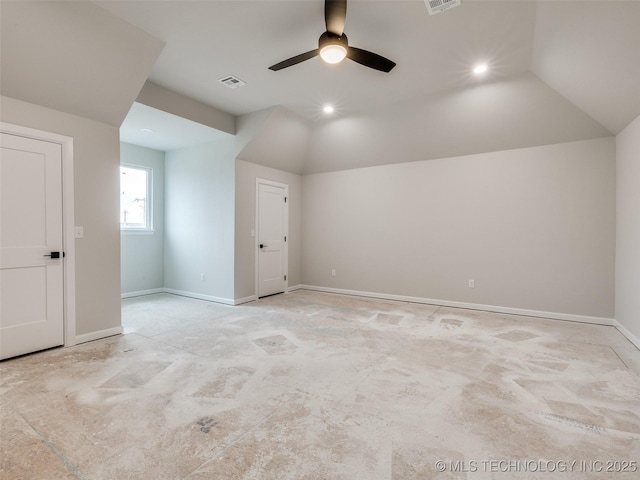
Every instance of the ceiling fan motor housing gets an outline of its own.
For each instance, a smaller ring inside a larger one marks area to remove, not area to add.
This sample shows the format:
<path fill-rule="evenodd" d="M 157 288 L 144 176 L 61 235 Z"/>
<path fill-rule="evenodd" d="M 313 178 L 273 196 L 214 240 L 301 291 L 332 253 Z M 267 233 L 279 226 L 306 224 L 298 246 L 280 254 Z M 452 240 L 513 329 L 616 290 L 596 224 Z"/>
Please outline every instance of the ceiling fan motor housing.
<path fill-rule="evenodd" d="M 327 31 L 320 36 L 319 41 L 319 49 L 321 50 L 325 47 L 331 45 L 338 45 L 343 46 L 346 50 L 348 47 L 348 40 L 346 34 L 343 33 L 341 37 L 331 32 Z"/>

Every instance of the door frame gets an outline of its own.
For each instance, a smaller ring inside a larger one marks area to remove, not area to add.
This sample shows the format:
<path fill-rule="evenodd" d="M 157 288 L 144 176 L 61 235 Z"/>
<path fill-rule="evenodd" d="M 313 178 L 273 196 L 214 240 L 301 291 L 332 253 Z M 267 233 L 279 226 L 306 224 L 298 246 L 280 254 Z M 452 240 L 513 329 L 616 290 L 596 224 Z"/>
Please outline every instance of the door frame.
<path fill-rule="evenodd" d="M 289 232 L 289 185 L 269 180 L 256 177 L 255 194 L 255 213 L 254 217 L 255 233 L 254 245 L 255 267 L 254 271 L 255 275 L 255 298 L 259 299 L 259 281 L 260 277 L 259 264 L 259 211 L 259 203 L 260 199 L 259 190 L 260 185 L 267 185 L 284 189 L 287 200 L 286 204 L 285 228 L 287 239 L 285 243 L 285 270 L 287 277 L 284 293 L 288 293 L 289 289 L 288 258 Z"/>
<path fill-rule="evenodd" d="M 63 250 L 64 254 L 63 267 L 63 290 L 64 294 L 63 305 L 64 347 L 76 345 L 76 296 L 75 273 L 75 236 L 74 171 L 73 138 L 58 134 L 4 122 L 0 122 L 0 132 L 61 145 L 62 157 L 62 195 L 63 209 L 62 213 L 63 229 Z"/>

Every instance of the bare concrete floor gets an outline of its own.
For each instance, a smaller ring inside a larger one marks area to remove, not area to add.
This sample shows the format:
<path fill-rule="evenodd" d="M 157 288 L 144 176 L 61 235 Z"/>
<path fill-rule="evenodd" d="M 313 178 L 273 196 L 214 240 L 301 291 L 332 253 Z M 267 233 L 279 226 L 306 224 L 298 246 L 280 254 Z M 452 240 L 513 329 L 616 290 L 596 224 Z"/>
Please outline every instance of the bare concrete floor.
<path fill-rule="evenodd" d="M 124 335 L 64 349 L 53 350 L 0 363 L 0 477 L 4 479 L 342 479 L 346 480 L 471 479 L 640 479 L 640 353 L 615 328 L 414 304 L 299 291 L 233 307 L 164 294 L 123 300 Z"/>

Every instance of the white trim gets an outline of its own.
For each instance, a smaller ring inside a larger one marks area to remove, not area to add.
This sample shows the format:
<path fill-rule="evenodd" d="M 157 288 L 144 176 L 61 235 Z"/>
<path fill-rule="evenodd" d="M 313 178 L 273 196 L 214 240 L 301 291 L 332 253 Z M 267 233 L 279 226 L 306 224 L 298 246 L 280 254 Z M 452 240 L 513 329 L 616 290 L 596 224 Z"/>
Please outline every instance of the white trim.
<path fill-rule="evenodd" d="M 124 167 L 135 170 L 142 170 L 146 171 L 147 175 L 146 183 L 147 197 L 145 201 L 145 219 L 146 225 L 144 228 L 128 227 L 123 227 L 120 223 L 120 228 L 121 232 L 135 232 L 138 234 L 155 234 L 154 225 L 153 204 L 154 200 L 153 189 L 153 167 L 130 163 L 120 162 L 120 168 Z"/>
<path fill-rule="evenodd" d="M 64 269 L 64 346 L 71 346 L 77 343 L 76 331 L 76 306 L 75 255 L 75 213 L 74 180 L 74 161 L 73 138 L 62 135 L 4 122 L 0 122 L 0 131 L 9 134 L 31 138 L 61 145 L 62 155 L 63 223 Z"/>
<path fill-rule="evenodd" d="M 640 340 L 614 318 L 597 317 L 532 310 L 509 307 L 502 307 L 489 305 L 431 299 L 389 294 L 385 294 L 317 286 L 298 284 L 287 289 L 287 293 L 302 289 L 322 292 L 382 299 L 460 308 L 541 318 L 575 322 L 613 326 L 633 344 L 640 349 Z M 160 293 L 166 293 L 235 306 L 258 300 L 256 295 L 248 296 L 234 300 L 165 288 L 160 288 L 120 294 L 122 299 Z M 113 329 L 112 329 L 76 337 L 76 343 L 99 339 L 101 335 L 108 336 L 115 335 L 122 332 L 110 333 Z"/>
<path fill-rule="evenodd" d="M 259 298 L 255 295 L 253 295 L 233 300 L 225 298 L 217 297 L 191 292 L 166 288 L 158 288 L 132 292 L 121 293 L 121 299 L 125 299 L 130 298 L 155 294 L 164 293 L 181 296 L 219 303 L 235 306 L 257 300 Z"/>
<path fill-rule="evenodd" d="M 164 292 L 176 295 L 182 296 L 219 303 L 230 305 L 235 305 L 236 300 L 196 293 L 168 288 L 164 288 Z"/>
<path fill-rule="evenodd" d="M 123 330 L 122 326 L 107 329 L 76 336 L 74 345 L 102 339 L 108 337 L 122 334 Z"/>
<path fill-rule="evenodd" d="M 251 295 L 253 296 L 242 297 L 244 298 L 235 299 L 233 305 L 238 305 L 254 301 L 258 300 L 258 297 L 255 295 Z"/>
<path fill-rule="evenodd" d="M 153 235 L 155 234 L 155 230 L 151 229 L 134 229 L 130 228 L 124 229 L 121 228 L 120 231 L 121 235 Z"/>
<path fill-rule="evenodd" d="M 618 321 L 614 319 L 614 325 L 617 330 L 623 335 L 633 344 L 639 349 L 640 349 L 640 339 L 633 334 L 623 325 Z"/>
<path fill-rule="evenodd" d="M 123 299 L 141 296 L 161 293 L 165 293 L 165 289 L 163 288 L 157 288 L 155 289 L 151 289 L 139 291 L 121 293 L 121 299 Z"/>
<path fill-rule="evenodd" d="M 300 288 L 309 290 L 373 298 L 402 301 L 415 303 L 426 304 L 492 312 L 526 316 L 560 320 L 602 325 L 609 326 L 614 326 L 615 320 L 611 318 L 585 316 L 581 315 L 560 313 L 498 306 L 434 299 L 368 292 L 325 287 L 305 285 L 300 285 Z"/>

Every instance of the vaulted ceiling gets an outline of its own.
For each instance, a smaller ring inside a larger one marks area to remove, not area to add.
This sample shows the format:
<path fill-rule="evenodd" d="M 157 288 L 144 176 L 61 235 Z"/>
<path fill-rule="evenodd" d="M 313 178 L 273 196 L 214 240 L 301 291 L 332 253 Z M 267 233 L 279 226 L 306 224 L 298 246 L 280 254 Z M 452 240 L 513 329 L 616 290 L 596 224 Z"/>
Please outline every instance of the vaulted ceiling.
<path fill-rule="evenodd" d="M 3 95 L 113 125 L 120 125 L 143 85 L 163 46 L 163 42 L 134 26 L 118 19 L 88 2 L 42 2 L 0 1 L 0 91 Z"/>
<path fill-rule="evenodd" d="M 352 45 L 374 51 L 397 62 L 397 67 L 386 75 L 349 61 L 331 66 L 316 58 L 277 72 L 267 70 L 273 63 L 317 47 L 317 39 L 324 30 L 323 0 L 255 1 L 172 1 L 18 2 L 0 1 L 2 17 L 2 94 L 113 123 L 123 120 L 146 71 L 153 84 L 238 117 L 237 125 L 248 124 L 250 118 L 269 112 L 270 118 L 262 122 L 266 129 L 247 144 L 243 155 L 250 160 L 298 173 L 307 173 L 587 139 L 618 133 L 640 113 L 640 1 L 463 1 L 462 5 L 439 15 L 429 16 L 423 0 L 349 0 L 345 30 Z M 297 134 L 289 156 L 278 150 L 262 155 L 275 136 L 280 141 Z M 216 80 L 234 74 L 247 84 L 232 90 Z M 487 62 L 490 71 L 478 78 L 470 72 L 478 62 Z M 325 116 L 320 109 L 329 102 L 337 108 L 333 115 Z M 282 158 L 290 158 L 293 163 L 282 165 Z M 44 45 L 48 58 L 38 50 Z"/>

